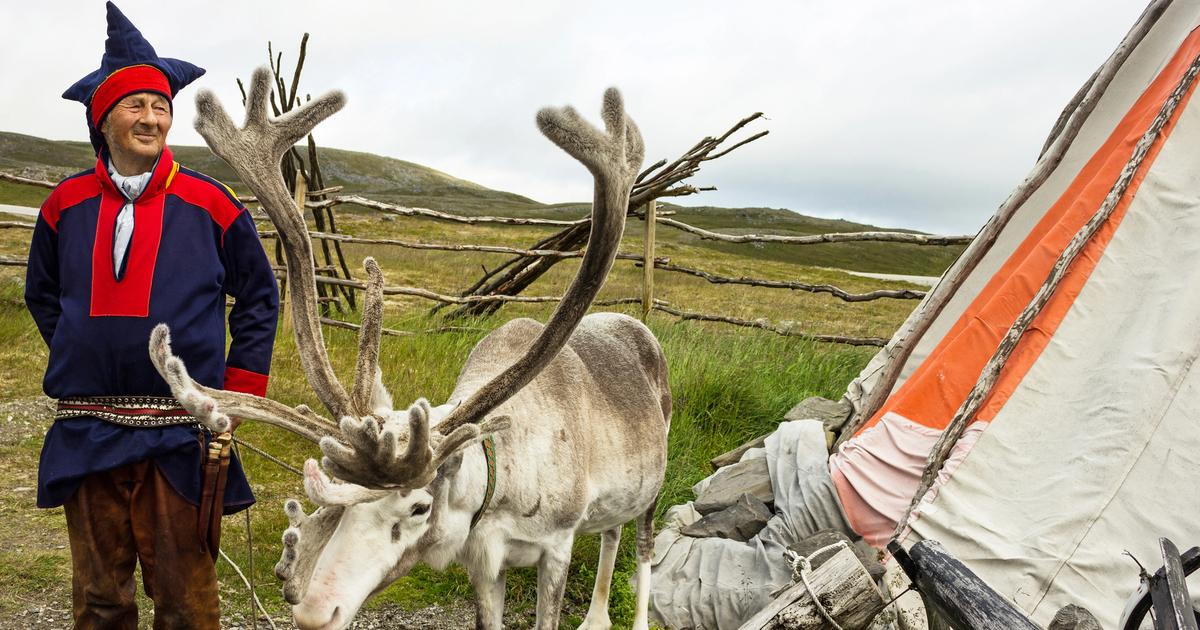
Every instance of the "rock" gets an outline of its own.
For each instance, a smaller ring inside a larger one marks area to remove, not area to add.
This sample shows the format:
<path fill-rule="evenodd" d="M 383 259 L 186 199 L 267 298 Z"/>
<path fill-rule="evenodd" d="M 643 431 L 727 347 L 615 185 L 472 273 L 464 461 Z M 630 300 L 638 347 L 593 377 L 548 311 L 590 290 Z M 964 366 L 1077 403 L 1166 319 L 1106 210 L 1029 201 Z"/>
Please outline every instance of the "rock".
<path fill-rule="evenodd" d="M 760 500 L 749 494 L 741 494 L 733 505 L 722 510 L 708 514 L 697 521 L 680 529 L 680 534 L 693 537 L 716 537 L 745 542 L 758 533 L 767 523 L 773 515 L 770 509 Z"/>
<path fill-rule="evenodd" d="M 832 529 L 819 531 L 808 537 L 790 546 L 790 550 L 807 557 L 825 547 L 836 544 L 840 541 L 846 542 L 875 582 L 879 582 L 886 571 L 879 558 L 879 554 L 877 550 L 861 540 L 851 543 L 849 537 L 843 533 Z M 817 567 L 833 553 L 826 552 L 810 560 L 814 569 Z"/>
<path fill-rule="evenodd" d="M 839 433 L 853 410 L 849 402 L 844 399 L 838 401 L 834 401 L 819 397 L 809 397 L 796 405 L 783 417 L 787 421 L 813 419 L 821 421 L 827 431 Z"/>
<path fill-rule="evenodd" d="M 773 502 L 774 498 L 766 458 L 753 458 L 722 468 L 707 479 L 696 485 L 697 497 L 694 503 L 695 509 L 702 514 L 707 514 L 721 510 L 734 504 L 742 494 L 750 494 L 764 503 Z"/>
<path fill-rule="evenodd" d="M 1048 630 L 1101 630 L 1101 626 L 1093 615 L 1085 608 L 1073 604 L 1069 604 L 1058 611 L 1048 627 Z"/>

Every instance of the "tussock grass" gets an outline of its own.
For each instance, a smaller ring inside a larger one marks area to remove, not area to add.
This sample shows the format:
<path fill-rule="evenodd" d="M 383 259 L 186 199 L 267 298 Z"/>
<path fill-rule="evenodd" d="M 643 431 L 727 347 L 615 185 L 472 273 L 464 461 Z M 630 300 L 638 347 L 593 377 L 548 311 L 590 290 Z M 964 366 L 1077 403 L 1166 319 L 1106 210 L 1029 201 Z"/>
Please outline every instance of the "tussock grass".
<path fill-rule="evenodd" d="M 665 348 L 675 403 L 669 445 L 669 466 L 658 510 L 691 499 L 691 485 L 709 474 L 709 459 L 771 429 L 794 403 L 813 395 L 837 398 L 875 350 L 825 344 L 717 324 L 683 323 L 656 312 L 648 323 Z M 658 272 L 658 296 L 683 309 L 797 322 L 797 328 L 814 332 L 888 337 L 917 302 L 886 300 L 850 305 L 824 295 L 735 286 L 715 286 L 697 278 Z M 21 546 L 0 544 L 0 614 L 26 610 L 31 602 L 69 598 L 69 554 L 54 546 L 67 542 L 60 511 L 36 511 L 31 493 L 15 494 L 0 488 L 0 541 L 24 540 Z M 493 317 L 465 322 L 463 331 L 384 338 L 381 354 L 386 383 L 399 407 L 423 396 L 438 403 L 446 399 L 471 348 L 489 331 L 516 315 L 546 320 L 551 305 L 509 305 Z M 245 515 L 227 517 L 222 545 L 235 562 L 255 576 L 259 595 L 276 618 L 289 615 L 272 573 L 284 527 L 283 500 L 304 496 L 298 476 L 244 449 L 241 456 L 259 502 L 251 512 L 254 559 L 249 558 Z M 0 269 L 0 402 L 38 395 L 47 352 L 22 304 L 22 269 Z M 454 294 L 475 279 L 481 265 L 494 266 L 505 258 L 496 255 L 416 251 L 351 245 L 344 249 L 352 263 L 369 254 L 379 259 L 390 284 L 406 284 Z M 880 283 L 831 270 L 761 257 L 753 248 L 727 252 L 680 241 L 665 241 L 658 251 L 677 263 L 725 274 L 833 283 L 856 292 L 880 287 Z M 469 227 L 423 220 L 381 221 L 376 215 L 340 214 L 344 230 L 361 236 L 385 236 L 447 242 L 481 242 L 525 246 L 548 231 L 533 227 Z M 465 573 L 457 567 L 441 574 L 421 567 L 376 597 L 369 606 L 397 605 L 414 608 L 472 597 Z M 304 380 L 295 343 L 287 333 L 278 335 L 269 396 L 286 403 L 321 407 Z M 575 627 L 587 610 L 600 545 L 596 536 L 581 536 L 575 547 L 562 627 Z M 611 600 L 613 622 L 620 628 L 632 622 L 635 529 L 630 525 L 624 531 Z M 277 429 L 248 424 L 237 435 L 297 468 L 318 449 Z M 509 571 L 507 605 L 510 627 L 526 627 L 536 600 L 536 573 L 531 569 Z M 388 299 L 386 327 L 421 332 L 441 323 L 428 315 L 429 301 L 397 297 Z M 22 471 L 31 486 L 41 437 L 0 445 L 1 468 Z M 324 332 L 335 371 L 349 384 L 356 342 L 353 331 L 326 328 Z M 640 294 L 641 269 L 619 260 L 600 298 L 627 297 Z M 218 563 L 224 612 L 236 614 L 249 610 L 245 589 L 224 561 Z M 579 264 L 565 260 L 531 288 L 527 294 L 560 295 Z M 0 230 L 0 255 L 25 255 L 28 231 Z M 641 251 L 641 223 L 631 221 L 623 250 Z"/>

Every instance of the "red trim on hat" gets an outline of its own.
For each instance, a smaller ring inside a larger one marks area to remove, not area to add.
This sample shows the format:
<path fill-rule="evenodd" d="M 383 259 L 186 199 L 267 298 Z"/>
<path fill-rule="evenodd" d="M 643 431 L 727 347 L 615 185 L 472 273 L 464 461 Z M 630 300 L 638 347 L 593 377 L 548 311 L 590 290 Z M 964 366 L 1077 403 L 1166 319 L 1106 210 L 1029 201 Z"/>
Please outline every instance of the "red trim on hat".
<path fill-rule="evenodd" d="M 98 86 L 93 94 L 90 105 L 93 126 L 98 129 L 104 118 L 116 103 L 129 94 L 141 92 L 152 92 L 159 93 L 170 99 L 172 92 L 167 78 L 163 72 L 153 66 L 143 64 L 123 68 L 112 73 Z"/>

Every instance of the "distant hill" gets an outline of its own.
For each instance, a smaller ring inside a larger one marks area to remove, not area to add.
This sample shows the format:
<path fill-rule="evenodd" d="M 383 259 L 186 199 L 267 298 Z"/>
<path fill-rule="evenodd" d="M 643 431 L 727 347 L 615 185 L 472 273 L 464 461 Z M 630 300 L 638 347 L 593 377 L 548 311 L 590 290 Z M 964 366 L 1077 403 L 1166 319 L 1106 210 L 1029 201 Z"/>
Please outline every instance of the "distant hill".
<path fill-rule="evenodd" d="M 469 215 L 487 214 L 530 217 L 575 218 L 587 213 L 587 203 L 543 204 L 515 193 L 490 189 L 419 164 L 360 152 L 323 148 L 318 150 L 327 185 L 344 187 L 344 192 L 406 205 L 425 207 Z M 703 241 L 694 236 L 669 229 L 660 229 L 660 238 L 699 245 L 719 251 L 747 253 L 748 249 L 757 257 L 790 263 L 876 272 L 921 275 L 939 275 L 956 258 L 962 247 L 930 247 L 885 243 L 847 243 L 800 246 L 772 244 L 743 245 Z M 884 228 L 842 220 L 810 217 L 784 209 L 752 208 L 683 207 L 664 203 L 664 207 L 677 212 L 676 219 L 704 228 L 733 233 L 809 234 L 877 230 Z M 96 156 L 87 142 L 48 140 L 27 135 L 0 131 L 0 170 L 27 177 L 55 181 L 94 165 Z M 245 192 L 234 172 L 206 147 L 171 146 L 179 162 L 225 182 L 239 192 Z M 0 203 L 36 206 L 45 198 L 46 190 L 0 182 Z"/>

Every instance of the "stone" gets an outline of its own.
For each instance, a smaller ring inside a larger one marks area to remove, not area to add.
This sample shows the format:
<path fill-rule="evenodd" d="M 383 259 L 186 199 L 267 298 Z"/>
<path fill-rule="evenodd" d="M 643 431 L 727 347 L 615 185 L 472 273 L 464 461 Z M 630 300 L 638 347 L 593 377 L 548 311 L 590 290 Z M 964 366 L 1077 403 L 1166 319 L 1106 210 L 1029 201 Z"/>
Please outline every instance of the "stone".
<path fill-rule="evenodd" d="M 810 397 L 800 402 L 785 414 L 784 420 L 789 421 L 812 419 L 821 421 L 826 430 L 833 433 L 839 433 L 853 411 L 851 404 L 845 399 L 834 401 L 819 397 Z"/>
<path fill-rule="evenodd" d="M 846 542 L 872 578 L 877 583 L 882 579 L 886 569 L 880 561 L 879 552 L 861 539 L 855 542 L 851 542 L 849 537 L 842 532 L 830 529 L 819 531 L 808 537 L 790 546 L 791 550 L 803 556 L 810 556 L 822 548 L 842 542 Z M 825 560 L 832 555 L 832 552 L 826 552 L 810 560 L 814 569 Z"/>
<path fill-rule="evenodd" d="M 1101 630 L 1101 626 L 1093 615 L 1085 608 L 1073 604 L 1069 604 L 1058 611 L 1048 627 L 1048 630 Z"/>
<path fill-rule="evenodd" d="M 716 537 L 745 542 L 762 530 L 773 515 L 765 503 L 749 494 L 741 494 L 734 504 L 722 510 L 708 514 L 697 521 L 680 529 L 681 534 L 693 537 Z"/>
<path fill-rule="evenodd" d="M 709 478 L 696 485 L 697 497 L 694 503 L 695 509 L 704 515 L 724 509 L 734 504 L 742 494 L 750 494 L 764 503 L 771 503 L 774 499 L 766 458 L 752 458 L 720 469 Z"/>

